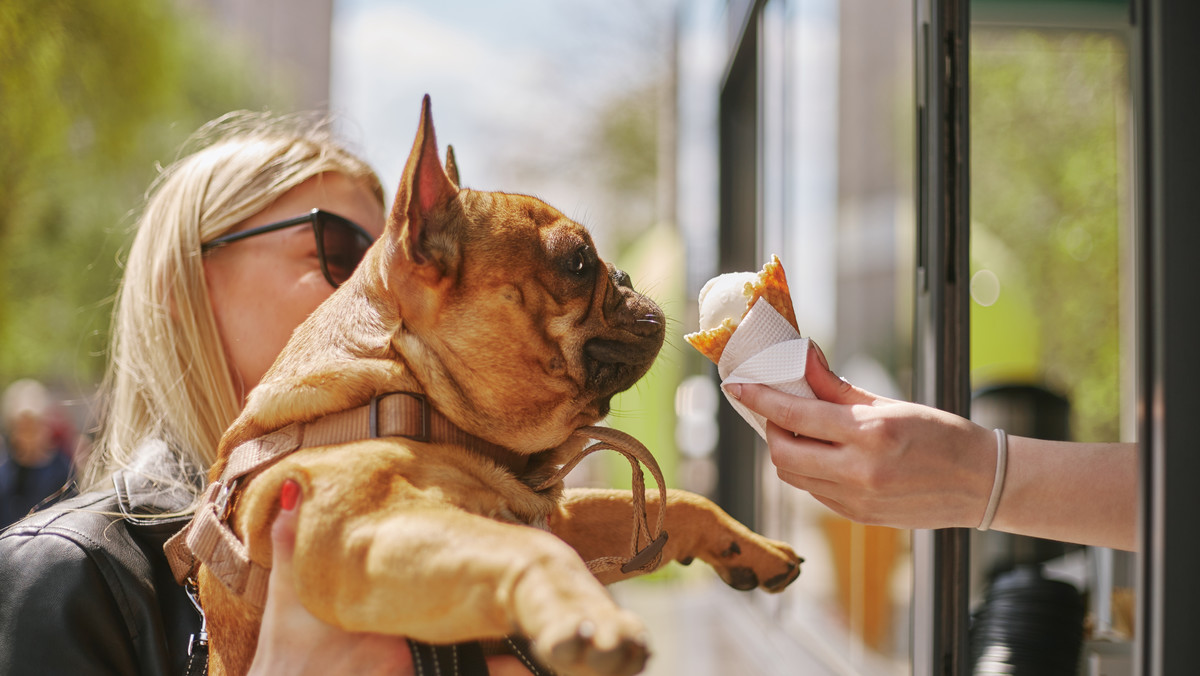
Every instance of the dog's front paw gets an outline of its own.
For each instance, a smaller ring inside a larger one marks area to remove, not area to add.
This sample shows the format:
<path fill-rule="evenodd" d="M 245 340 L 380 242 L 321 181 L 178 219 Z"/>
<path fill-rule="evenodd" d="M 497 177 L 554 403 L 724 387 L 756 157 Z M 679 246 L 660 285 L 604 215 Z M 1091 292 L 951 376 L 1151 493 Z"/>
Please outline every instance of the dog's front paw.
<path fill-rule="evenodd" d="M 753 533 L 747 537 L 726 532 L 727 537 L 714 539 L 709 549 L 701 554 L 701 558 L 711 565 L 725 583 L 738 590 L 749 590 L 761 587 L 769 592 L 780 592 L 798 577 L 803 559 L 786 543 L 768 539 Z M 682 563 L 691 563 L 689 558 Z"/>
<path fill-rule="evenodd" d="M 574 676 L 626 676 L 642 672 L 648 656 L 644 626 L 637 617 L 625 611 L 617 609 L 603 620 L 594 616 L 590 618 L 566 618 L 547 629 L 535 641 L 535 646 L 549 666 L 560 674 Z"/>

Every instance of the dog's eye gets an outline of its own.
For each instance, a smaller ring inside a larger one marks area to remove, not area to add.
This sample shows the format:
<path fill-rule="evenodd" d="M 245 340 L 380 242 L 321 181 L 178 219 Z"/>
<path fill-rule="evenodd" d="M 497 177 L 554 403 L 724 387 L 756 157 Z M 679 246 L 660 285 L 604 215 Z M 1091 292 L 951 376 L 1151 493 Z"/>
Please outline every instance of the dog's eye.
<path fill-rule="evenodd" d="M 567 271 L 576 276 L 582 276 L 587 272 L 590 266 L 590 258 L 588 249 L 585 247 L 577 250 L 569 259 L 566 267 Z"/>

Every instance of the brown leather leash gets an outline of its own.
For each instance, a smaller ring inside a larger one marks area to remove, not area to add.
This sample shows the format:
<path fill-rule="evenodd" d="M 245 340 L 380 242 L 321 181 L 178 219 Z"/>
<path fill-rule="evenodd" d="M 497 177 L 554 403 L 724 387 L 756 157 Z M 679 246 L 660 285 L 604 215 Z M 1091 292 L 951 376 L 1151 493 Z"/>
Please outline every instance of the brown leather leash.
<path fill-rule="evenodd" d="M 398 436 L 421 442 L 456 444 L 483 455 L 519 474 L 528 462 L 528 457 L 466 433 L 430 406 L 422 393 L 396 392 L 376 396 L 365 406 L 326 416 L 308 423 L 294 423 L 268 435 L 239 444 L 231 453 L 220 477 L 208 486 L 193 520 L 163 546 L 175 577 L 181 585 L 194 578 L 201 563 L 228 588 L 258 608 L 265 606 L 269 568 L 255 564 L 227 521 L 231 511 L 231 497 L 241 479 L 302 448 L 338 444 L 370 438 Z M 657 568 L 668 535 L 663 529 L 666 501 L 666 486 L 657 463 L 646 447 L 629 435 L 608 427 L 583 427 L 571 436 L 598 441 L 580 451 L 534 490 L 539 492 L 553 487 L 585 457 L 598 450 L 614 450 L 626 456 L 632 466 L 635 515 L 630 557 L 602 557 L 588 562 L 589 571 L 597 572 L 619 568 L 624 573 Z M 645 482 L 641 464 L 649 468 L 659 487 L 660 505 L 655 526 L 650 528 L 645 502 Z"/>
<path fill-rule="evenodd" d="M 623 454 L 631 464 L 632 482 L 631 488 L 634 504 L 634 526 L 631 545 L 631 555 L 627 557 L 599 557 L 587 562 L 588 569 L 594 573 L 619 568 L 623 574 L 641 570 L 652 570 L 658 566 L 669 534 L 663 529 L 667 500 L 665 482 L 657 462 L 647 448 L 631 435 L 612 428 L 590 426 L 581 428 L 574 433 L 573 437 L 594 440 L 598 442 L 582 449 L 549 478 L 533 490 L 540 491 L 553 486 L 577 466 L 588 455 L 599 450 L 612 450 Z M 646 507 L 645 480 L 640 465 L 645 465 L 651 472 L 659 488 L 660 500 L 657 519 L 653 529 L 649 527 Z"/>

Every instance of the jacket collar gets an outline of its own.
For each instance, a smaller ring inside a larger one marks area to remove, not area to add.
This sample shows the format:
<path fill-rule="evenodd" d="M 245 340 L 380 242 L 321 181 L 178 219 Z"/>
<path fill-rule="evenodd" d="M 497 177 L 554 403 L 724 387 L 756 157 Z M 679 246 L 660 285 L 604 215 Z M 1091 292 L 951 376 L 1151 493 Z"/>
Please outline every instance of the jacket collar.
<path fill-rule="evenodd" d="M 180 472 L 181 460 L 163 440 L 153 439 L 145 441 L 135 452 L 132 462 L 113 476 L 118 506 L 123 516 L 131 523 L 138 526 L 152 526 L 158 524 L 171 524 L 173 531 L 190 519 L 195 508 L 194 503 L 204 488 L 204 473 L 193 467 Z"/>

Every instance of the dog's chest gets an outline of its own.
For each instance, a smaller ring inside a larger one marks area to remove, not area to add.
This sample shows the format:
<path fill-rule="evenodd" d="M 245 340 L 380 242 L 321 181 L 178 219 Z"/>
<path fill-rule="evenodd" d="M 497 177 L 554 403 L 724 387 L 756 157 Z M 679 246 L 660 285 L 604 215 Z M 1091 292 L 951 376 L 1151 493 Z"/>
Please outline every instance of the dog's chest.
<path fill-rule="evenodd" d="M 457 506 L 465 511 L 506 523 L 530 526 L 549 531 L 549 516 L 557 505 L 553 495 L 536 492 L 507 469 L 462 448 L 422 444 L 404 445 L 395 459 L 395 469 L 428 498 Z"/>
<path fill-rule="evenodd" d="M 532 515 L 528 514 L 520 515 L 513 511 L 506 505 L 503 505 L 499 512 L 489 515 L 492 519 L 503 522 L 531 526 L 543 530 L 549 531 L 548 515 L 543 514 Z"/>

